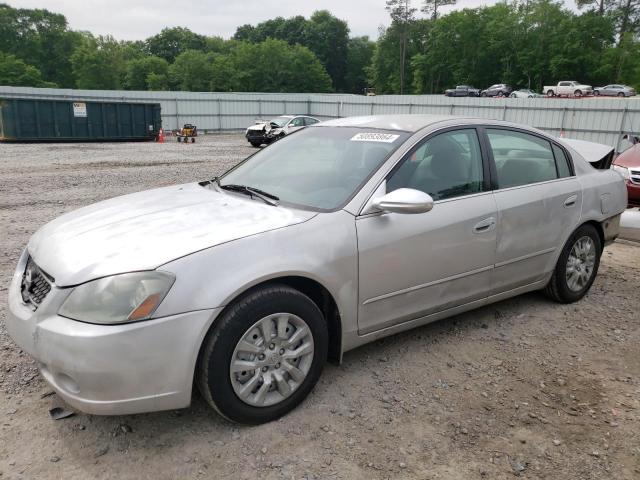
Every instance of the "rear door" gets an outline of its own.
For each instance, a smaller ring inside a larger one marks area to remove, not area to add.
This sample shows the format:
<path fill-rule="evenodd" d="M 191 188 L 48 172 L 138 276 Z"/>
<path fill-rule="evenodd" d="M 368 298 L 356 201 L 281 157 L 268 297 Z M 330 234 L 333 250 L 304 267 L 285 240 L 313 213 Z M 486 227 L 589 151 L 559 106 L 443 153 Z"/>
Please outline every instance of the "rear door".
<path fill-rule="evenodd" d="M 493 161 L 492 167 L 496 181 L 494 193 L 498 211 L 498 226 L 496 260 L 492 282 L 492 293 L 499 293 L 534 283 L 543 279 L 554 268 L 554 260 L 571 232 L 576 228 L 580 218 L 582 198 L 581 188 L 564 148 L 540 136 L 515 129 L 490 127 L 485 130 L 488 149 Z"/>

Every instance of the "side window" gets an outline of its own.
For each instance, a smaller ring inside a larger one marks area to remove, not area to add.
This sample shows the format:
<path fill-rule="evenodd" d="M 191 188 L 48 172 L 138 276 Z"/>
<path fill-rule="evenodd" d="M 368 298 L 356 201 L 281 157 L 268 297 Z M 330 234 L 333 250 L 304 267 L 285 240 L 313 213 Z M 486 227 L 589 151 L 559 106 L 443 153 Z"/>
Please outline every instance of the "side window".
<path fill-rule="evenodd" d="M 563 178 L 572 176 L 567 157 L 563 150 L 559 147 L 557 145 L 553 145 L 553 150 L 557 167 L 558 174 L 559 178 Z"/>
<path fill-rule="evenodd" d="M 305 125 L 312 125 L 318 123 L 318 120 L 309 117 L 305 117 L 304 119 Z"/>
<path fill-rule="evenodd" d="M 304 122 L 302 117 L 300 117 L 293 119 L 291 122 L 291 126 L 294 127 L 300 127 L 304 126 Z"/>
<path fill-rule="evenodd" d="M 402 187 L 420 190 L 432 196 L 434 200 L 438 200 L 476 193 L 483 191 L 483 170 L 482 157 L 478 139 L 475 129 L 465 129 L 442 133 L 423 142 L 407 156 L 387 180 L 387 193 Z"/>
<path fill-rule="evenodd" d="M 558 178 L 553 151 L 550 142 L 533 135 L 507 130 L 497 129 L 487 129 L 487 133 L 496 166 L 499 188 L 506 188 L 552 180 Z"/>

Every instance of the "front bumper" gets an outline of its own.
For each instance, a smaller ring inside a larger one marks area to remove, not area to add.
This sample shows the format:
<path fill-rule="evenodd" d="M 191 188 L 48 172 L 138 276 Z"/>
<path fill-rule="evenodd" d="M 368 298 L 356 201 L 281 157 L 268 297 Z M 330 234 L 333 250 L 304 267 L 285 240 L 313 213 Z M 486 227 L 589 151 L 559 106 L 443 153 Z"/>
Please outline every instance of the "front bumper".
<path fill-rule="evenodd" d="M 626 183 L 628 198 L 628 205 L 635 207 L 640 207 L 640 184 L 635 184 L 628 180 L 627 179 Z"/>
<path fill-rule="evenodd" d="M 130 414 L 187 407 L 190 403 L 193 378 L 199 348 L 210 325 L 220 309 L 195 311 L 141 322 L 119 325 L 95 325 L 68 319 L 56 313 L 70 290 L 54 287 L 36 311 L 22 301 L 20 294 L 20 282 L 26 261 L 23 254 L 9 289 L 9 310 L 6 323 L 8 332 L 17 344 L 37 360 L 43 377 L 64 400 L 72 406 L 86 413 L 103 415 Z"/>

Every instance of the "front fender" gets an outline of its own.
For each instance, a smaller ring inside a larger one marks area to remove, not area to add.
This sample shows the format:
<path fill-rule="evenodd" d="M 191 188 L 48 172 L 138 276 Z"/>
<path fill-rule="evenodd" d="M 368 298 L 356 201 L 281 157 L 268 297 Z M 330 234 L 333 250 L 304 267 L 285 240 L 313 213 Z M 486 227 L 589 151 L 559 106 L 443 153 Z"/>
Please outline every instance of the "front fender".
<path fill-rule="evenodd" d="M 163 316 L 190 311 L 224 307 L 251 287 L 269 280 L 287 276 L 296 276 L 308 278 L 322 284 L 335 299 L 341 318 L 343 332 L 357 331 L 357 245 L 354 216 L 344 211 L 320 214 L 303 223 L 232 241 L 176 260 L 162 266 L 158 270 L 169 271 L 177 277 L 174 285 L 156 312 L 156 316 Z"/>

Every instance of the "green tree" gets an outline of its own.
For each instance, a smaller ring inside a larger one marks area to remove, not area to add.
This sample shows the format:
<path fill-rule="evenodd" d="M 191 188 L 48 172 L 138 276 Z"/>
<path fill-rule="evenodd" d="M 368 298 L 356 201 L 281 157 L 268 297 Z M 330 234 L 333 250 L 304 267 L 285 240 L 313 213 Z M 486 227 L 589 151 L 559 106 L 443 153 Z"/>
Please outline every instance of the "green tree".
<path fill-rule="evenodd" d="M 398 61 L 399 63 L 399 93 L 404 94 L 406 64 L 407 60 L 407 43 L 408 31 L 411 24 L 415 19 L 415 14 L 418 9 L 411 7 L 411 0 L 386 0 L 386 9 L 389 13 L 393 23 L 397 28 L 398 35 L 399 39 L 398 43 L 400 52 Z"/>
<path fill-rule="evenodd" d="M 367 75 L 367 67 L 371 64 L 375 49 L 375 44 L 366 36 L 350 38 L 348 43 L 347 58 L 347 69 L 344 82 L 344 91 L 355 93 L 363 93 L 364 89 L 369 86 Z"/>
<path fill-rule="evenodd" d="M 421 11 L 426 14 L 433 20 L 437 19 L 439 15 L 438 9 L 443 6 L 449 6 L 457 4 L 457 0 L 423 0 L 423 5 Z"/>
<path fill-rule="evenodd" d="M 75 51 L 71 57 L 71 61 L 76 87 L 83 89 L 121 89 L 126 68 L 122 53 L 121 45 L 111 37 L 94 37 L 90 34 L 86 34 L 81 44 Z"/>
<path fill-rule="evenodd" d="M 231 61 L 235 72 L 234 91 L 289 92 L 326 92 L 331 91 L 331 79 L 317 57 L 307 48 L 300 45 L 291 46 L 281 40 L 269 39 L 263 42 L 255 44 L 240 42 L 232 52 Z"/>
<path fill-rule="evenodd" d="M 0 52 L 0 85 L 39 87 L 56 87 L 57 85 L 53 83 L 43 81 L 41 73 L 36 67 L 27 64 L 22 60 L 13 55 L 7 54 Z"/>
<path fill-rule="evenodd" d="M 6 53 L 12 54 L 39 69 L 44 79 L 55 83 L 63 87 L 73 87 L 73 77 L 70 61 L 70 57 L 78 42 L 80 34 L 68 30 L 67 22 L 63 15 L 54 13 L 44 9 L 16 9 L 4 4 L 0 4 L 0 50 Z"/>
<path fill-rule="evenodd" d="M 347 68 L 347 55 L 349 35 L 349 29 L 346 22 L 335 17 L 327 10 L 315 11 L 309 21 L 306 36 L 306 45 L 318 58 L 328 73 L 332 80 L 333 88 L 337 91 L 345 91 L 345 86 L 344 81 Z"/>
<path fill-rule="evenodd" d="M 149 38 L 145 41 L 147 50 L 149 54 L 162 58 L 171 63 L 182 53 L 188 50 L 197 50 L 204 51 L 207 46 L 206 37 L 195 33 L 186 28 L 180 27 L 173 28 L 165 28 L 160 33 Z"/>
<path fill-rule="evenodd" d="M 212 65 L 209 57 L 205 52 L 194 50 L 187 50 L 176 57 L 175 61 L 169 68 L 169 73 L 170 83 L 176 90 L 195 91 L 208 91 L 209 87 L 210 79 L 213 74 Z"/>
<path fill-rule="evenodd" d="M 321 10 L 313 13 L 309 20 L 301 16 L 297 16 L 286 19 L 282 17 L 278 17 L 262 22 L 255 26 L 245 25 L 238 27 L 234 36 L 234 40 L 259 43 L 271 38 L 283 40 L 291 45 L 299 44 L 306 47 L 315 54 L 331 77 L 333 88 L 337 91 L 346 91 L 345 78 L 347 74 L 347 62 L 349 35 L 348 23 L 333 16 L 328 10 Z"/>
<path fill-rule="evenodd" d="M 167 61 L 162 58 L 154 56 L 148 56 L 137 59 L 128 61 L 124 84 L 125 88 L 131 90 L 164 90 L 168 84 L 168 73 L 169 65 Z M 150 85 L 150 79 L 153 87 Z"/>

